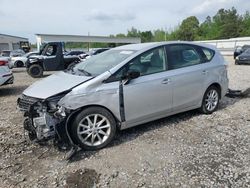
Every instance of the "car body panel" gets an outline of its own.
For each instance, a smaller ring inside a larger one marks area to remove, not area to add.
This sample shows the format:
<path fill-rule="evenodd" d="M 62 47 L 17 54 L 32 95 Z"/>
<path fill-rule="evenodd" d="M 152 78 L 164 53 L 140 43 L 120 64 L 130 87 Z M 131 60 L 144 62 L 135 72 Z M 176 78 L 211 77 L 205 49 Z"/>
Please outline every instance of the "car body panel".
<path fill-rule="evenodd" d="M 173 89 L 172 82 L 164 83 L 164 80 L 171 79 L 164 70 L 164 72 L 142 76 L 136 79 L 132 80 L 127 84 L 123 86 L 124 100 L 125 116 L 127 124 L 134 124 L 142 121 L 145 119 L 150 119 L 161 114 L 166 114 L 172 110 L 172 105 L 173 99 L 172 101 L 173 92 L 172 94 Z"/>
<path fill-rule="evenodd" d="M 63 72 L 53 75 L 34 84 L 24 91 L 24 95 L 44 99 L 65 91 L 70 89 L 70 92 L 60 99 L 58 105 L 66 109 L 73 111 L 90 106 L 102 106 L 110 111 L 122 125 L 121 129 L 127 128 L 133 126 L 173 114 L 184 111 L 197 108 L 201 106 L 203 96 L 207 88 L 212 84 L 219 84 L 221 88 L 221 95 L 224 96 L 228 88 L 228 81 L 226 68 L 224 60 L 218 51 L 213 47 L 208 45 L 185 42 L 165 42 L 163 43 L 150 43 L 122 46 L 115 49 L 121 50 L 130 50 L 137 51 L 114 67 L 107 71 L 95 77 L 91 77 L 72 75 Z M 142 76 L 132 80 L 128 83 L 123 85 L 123 90 L 125 114 L 121 114 L 122 102 L 120 95 L 120 81 L 104 82 L 112 75 L 131 60 L 142 53 L 154 48 L 164 46 L 170 44 L 192 44 L 212 49 L 216 52 L 211 62 L 205 63 L 163 72 Z M 170 79 L 169 84 L 161 84 L 166 79 Z M 125 115 L 125 120 L 121 119 L 121 115 Z"/>

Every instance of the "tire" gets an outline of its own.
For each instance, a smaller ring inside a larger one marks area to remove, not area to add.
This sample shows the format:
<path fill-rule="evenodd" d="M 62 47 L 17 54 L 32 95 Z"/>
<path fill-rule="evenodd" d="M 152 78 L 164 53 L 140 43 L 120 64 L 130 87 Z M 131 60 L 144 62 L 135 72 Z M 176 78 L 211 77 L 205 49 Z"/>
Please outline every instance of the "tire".
<path fill-rule="evenodd" d="M 40 65 L 36 64 L 32 65 L 28 68 L 28 71 L 29 75 L 33 77 L 34 78 L 39 78 L 43 76 L 43 69 Z"/>
<path fill-rule="evenodd" d="M 114 138 L 116 134 L 116 122 L 113 116 L 110 112 L 103 108 L 97 107 L 89 107 L 80 112 L 73 121 L 72 127 L 70 129 L 71 134 L 73 141 L 79 145 L 82 149 L 87 150 L 97 150 L 103 148 L 109 144 Z"/>
<path fill-rule="evenodd" d="M 15 63 L 16 67 L 23 67 L 24 65 L 25 64 L 21 61 L 18 61 Z"/>
<path fill-rule="evenodd" d="M 200 106 L 200 111 L 205 114 L 211 114 L 218 109 L 219 102 L 220 98 L 220 91 L 217 87 L 213 86 L 210 86 L 206 91 L 203 97 L 202 104 L 201 108 Z"/>

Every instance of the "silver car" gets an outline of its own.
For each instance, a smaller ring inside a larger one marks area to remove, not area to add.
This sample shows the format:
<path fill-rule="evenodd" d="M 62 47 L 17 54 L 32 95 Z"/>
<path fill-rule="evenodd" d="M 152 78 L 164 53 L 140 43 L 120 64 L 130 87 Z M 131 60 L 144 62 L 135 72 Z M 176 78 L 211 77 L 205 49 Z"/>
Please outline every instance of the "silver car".
<path fill-rule="evenodd" d="M 227 65 L 219 51 L 213 47 L 208 45 L 185 42 L 166 42 L 162 43 L 148 43 L 127 45 L 111 49 L 76 65 L 73 69 L 57 73 L 35 83 L 23 92 L 23 94 L 18 100 L 18 106 L 25 116 L 24 127 L 32 140 L 41 141 L 46 141 L 50 139 L 58 139 L 62 141 L 67 141 L 84 149 L 91 150 L 99 149 L 104 147 L 112 141 L 115 136 L 117 131 L 178 113 L 194 109 L 198 109 L 205 114 L 212 114 L 218 107 L 219 101 L 226 93 L 228 89 Z"/>

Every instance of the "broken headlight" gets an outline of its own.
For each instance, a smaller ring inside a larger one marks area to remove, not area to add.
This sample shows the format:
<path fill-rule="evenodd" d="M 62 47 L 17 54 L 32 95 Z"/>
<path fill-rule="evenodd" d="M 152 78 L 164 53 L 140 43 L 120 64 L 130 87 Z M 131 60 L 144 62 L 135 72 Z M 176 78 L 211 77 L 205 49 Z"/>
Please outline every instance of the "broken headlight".
<path fill-rule="evenodd" d="M 66 92 L 59 94 L 55 96 L 51 97 L 46 100 L 47 102 L 47 104 L 49 112 L 55 112 L 57 111 L 59 107 L 58 104 L 59 100 L 65 96 L 69 91 L 66 91 Z"/>

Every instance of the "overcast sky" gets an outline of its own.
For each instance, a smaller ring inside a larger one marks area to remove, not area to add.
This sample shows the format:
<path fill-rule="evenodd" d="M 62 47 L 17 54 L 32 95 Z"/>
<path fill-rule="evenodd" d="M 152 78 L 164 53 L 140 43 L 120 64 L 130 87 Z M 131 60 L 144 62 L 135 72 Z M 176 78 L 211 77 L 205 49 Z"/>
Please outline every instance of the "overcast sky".
<path fill-rule="evenodd" d="M 91 35 L 99 35 L 103 36 L 112 34 L 125 33 L 133 26 L 140 30 L 154 30 L 159 28 L 168 29 L 178 25 L 186 17 L 193 15 L 197 16 L 200 21 L 203 21 L 207 15 L 213 16 L 219 8 L 227 8 L 236 7 L 239 13 L 243 13 L 247 10 L 250 10 L 250 0 L 184 0 L 180 1 L 176 0 L 0 0 L 0 33 L 28 37 L 32 43 L 35 41 L 34 33 L 59 34 L 70 34 L 87 35 L 89 31 Z"/>

